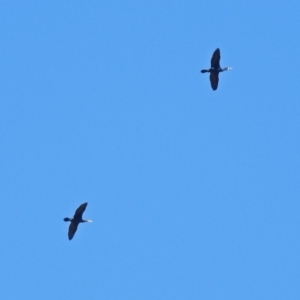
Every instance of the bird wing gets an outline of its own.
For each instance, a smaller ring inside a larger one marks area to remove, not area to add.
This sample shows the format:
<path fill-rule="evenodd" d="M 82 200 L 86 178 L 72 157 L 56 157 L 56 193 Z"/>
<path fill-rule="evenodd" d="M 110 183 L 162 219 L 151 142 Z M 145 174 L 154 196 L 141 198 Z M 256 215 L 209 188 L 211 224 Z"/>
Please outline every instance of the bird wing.
<path fill-rule="evenodd" d="M 218 77 L 218 73 L 211 72 L 210 75 L 210 80 L 212 89 L 215 90 L 217 89 L 218 85 L 219 78 Z"/>
<path fill-rule="evenodd" d="M 214 52 L 211 59 L 211 68 L 218 68 L 216 69 L 220 68 L 220 50 L 218 47 Z"/>
<path fill-rule="evenodd" d="M 69 240 L 71 240 L 75 234 L 77 230 L 78 224 L 77 222 L 72 221 L 69 227 L 68 236 Z"/>
<path fill-rule="evenodd" d="M 88 203 L 83 203 L 85 204 L 80 205 L 77 209 L 74 215 L 74 219 L 77 218 L 82 218 L 82 215 L 85 210 Z"/>

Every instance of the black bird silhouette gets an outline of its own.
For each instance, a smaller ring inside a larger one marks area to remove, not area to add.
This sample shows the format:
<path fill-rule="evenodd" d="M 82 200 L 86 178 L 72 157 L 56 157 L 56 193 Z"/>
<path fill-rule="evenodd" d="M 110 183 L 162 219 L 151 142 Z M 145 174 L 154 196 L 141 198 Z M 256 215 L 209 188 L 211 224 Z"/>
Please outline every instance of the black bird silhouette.
<path fill-rule="evenodd" d="M 220 50 L 218 47 L 214 52 L 211 59 L 211 67 L 212 68 L 208 69 L 201 70 L 201 73 L 204 73 L 209 72 L 210 74 L 210 80 L 212 89 L 215 90 L 217 89 L 218 85 L 219 78 L 218 77 L 220 72 L 221 72 L 232 69 L 231 67 L 227 67 L 223 68 L 220 67 L 220 58 L 221 58 L 220 54 Z"/>
<path fill-rule="evenodd" d="M 86 208 L 88 203 L 84 203 L 78 207 L 75 213 L 73 218 L 67 218 L 69 217 L 64 218 L 65 223 L 66 222 L 70 221 L 71 223 L 69 227 L 68 236 L 70 241 L 72 239 L 77 230 L 79 223 L 89 222 L 93 222 L 90 220 L 83 220 L 82 218 L 83 212 L 84 212 Z"/>

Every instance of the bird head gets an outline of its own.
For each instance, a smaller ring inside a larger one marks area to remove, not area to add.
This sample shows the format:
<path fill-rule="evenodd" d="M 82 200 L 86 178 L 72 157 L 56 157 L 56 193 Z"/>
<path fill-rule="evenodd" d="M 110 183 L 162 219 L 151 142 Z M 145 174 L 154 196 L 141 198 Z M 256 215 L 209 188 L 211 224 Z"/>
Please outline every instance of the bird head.
<path fill-rule="evenodd" d="M 65 222 L 72 221 L 72 219 L 67 217 L 63 219 Z"/>

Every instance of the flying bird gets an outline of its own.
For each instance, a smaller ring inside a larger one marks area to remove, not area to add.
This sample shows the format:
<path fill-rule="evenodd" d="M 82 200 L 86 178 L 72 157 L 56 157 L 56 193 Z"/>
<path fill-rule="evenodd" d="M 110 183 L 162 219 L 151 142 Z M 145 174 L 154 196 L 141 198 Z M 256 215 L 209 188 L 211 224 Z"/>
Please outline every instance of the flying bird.
<path fill-rule="evenodd" d="M 220 72 L 221 72 L 232 69 L 231 67 L 227 67 L 223 68 L 220 67 L 220 58 L 221 58 L 220 54 L 220 50 L 218 47 L 214 52 L 211 59 L 211 67 L 212 68 L 208 69 L 201 70 L 201 73 L 204 73 L 209 72 L 210 74 L 210 80 L 212 89 L 215 90 L 217 89 L 218 85 L 219 78 L 218 77 Z"/>
<path fill-rule="evenodd" d="M 88 203 L 84 203 L 78 207 L 72 219 L 67 217 L 63 219 L 66 222 L 70 221 L 71 223 L 69 227 L 68 236 L 69 240 L 71 240 L 74 236 L 75 232 L 76 233 L 79 223 L 89 222 L 93 222 L 90 220 L 83 220 L 82 218 L 83 212 L 84 212 L 86 208 Z"/>

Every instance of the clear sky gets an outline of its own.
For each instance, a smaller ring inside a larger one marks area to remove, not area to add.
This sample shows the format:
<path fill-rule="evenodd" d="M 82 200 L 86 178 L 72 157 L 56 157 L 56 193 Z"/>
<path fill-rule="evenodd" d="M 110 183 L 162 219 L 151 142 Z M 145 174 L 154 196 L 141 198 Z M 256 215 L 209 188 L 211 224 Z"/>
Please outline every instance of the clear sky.
<path fill-rule="evenodd" d="M 212 1 L 114 1 L 0 1 L 0 143 L 1 259 L 1 299 L 36 299 L 181 300 L 300 299 L 300 220 L 300 187 L 299 183 L 300 121 L 300 34 L 299 1 Z M 199 70 L 209 67 L 212 53 L 218 46 L 221 51 L 221 66 L 232 66 L 233 70 L 221 73 L 218 91 L 211 91 L 208 74 L 201 74 Z M 68 225 L 62 218 L 72 216 L 76 208 L 84 202 L 89 202 L 84 216 L 94 222 L 81 224 L 73 240 L 67 238 Z"/>

